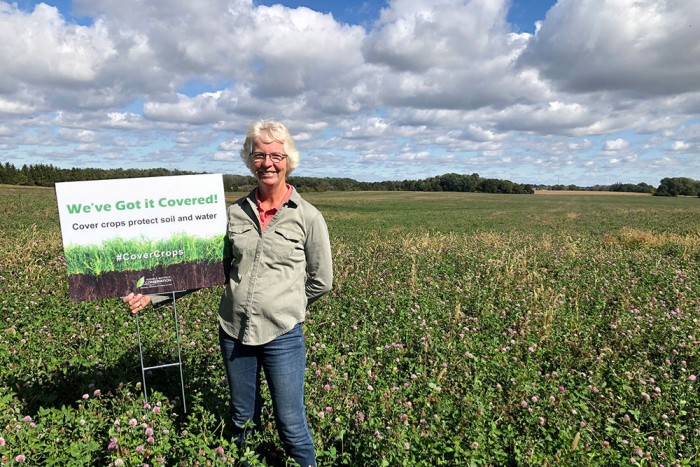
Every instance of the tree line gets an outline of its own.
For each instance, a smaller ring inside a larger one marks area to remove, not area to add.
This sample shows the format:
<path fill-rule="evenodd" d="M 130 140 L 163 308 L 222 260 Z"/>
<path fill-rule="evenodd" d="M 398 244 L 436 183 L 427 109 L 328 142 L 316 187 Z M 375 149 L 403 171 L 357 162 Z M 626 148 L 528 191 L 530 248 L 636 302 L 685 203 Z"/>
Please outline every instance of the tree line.
<path fill-rule="evenodd" d="M 686 177 L 668 177 L 661 180 L 657 188 L 645 183 L 631 184 L 616 183 L 611 185 L 596 185 L 589 187 L 584 187 L 573 185 L 534 185 L 534 189 L 542 189 L 570 191 L 599 191 L 618 192 L 645 193 L 657 196 L 695 196 L 700 197 L 700 181 Z"/>
<path fill-rule="evenodd" d="M 655 194 L 657 189 L 649 184 L 641 182 L 637 184 L 625 183 L 627 184 L 617 183 L 610 185 L 596 185 L 587 187 L 583 187 L 571 184 L 569 185 L 560 184 L 550 185 L 536 185 L 535 189 L 543 189 L 557 191 L 597 191 L 616 192 L 639 193 Z"/>
<path fill-rule="evenodd" d="M 417 180 L 363 182 L 348 178 L 323 178 L 290 176 L 289 181 L 301 192 L 350 191 L 432 191 L 498 193 L 511 194 L 533 194 L 536 189 L 590 191 L 631 192 L 645 193 L 661 196 L 700 196 L 700 181 L 685 177 L 663 178 L 657 188 L 645 183 L 629 184 L 596 185 L 591 187 L 582 187 L 574 185 L 541 185 L 521 184 L 506 180 L 480 177 L 476 172 L 471 175 L 452 173 Z M 202 173 L 161 168 L 145 169 L 116 169 L 76 168 L 64 169 L 45 164 L 24 165 L 19 168 L 8 162 L 0 165 L 0 184 L 52 187 L 57 183 L 64 182 L 197 174 Z M 241 175 L 223 174 L 225 192 L 250 191 L 258 184 L 253 175 Z"/>
<path fill-rule="evenodd" d="M 529 185 L 519 184 L 506 180 L 483 178 L 476 174 L 466 175 L 451 173 L 419 180 L 363 182 L 348 178 L 323 178 L 290 176 L 289 181 L 299 192 L 350 191 L 436 191 L 532 194 L 535 190 Z M 0 184 L 53 187 L 55 183 L 77 181 L 182 175 L 202 173 L 159 168 L 151 169 L 114 169 L 80 168 L 63 169 L 47 164 L 23 165 L 20 169 L 10 163 L 0 164 Z M 256 179 L 251 175 L 238 175 L 224 174 L 224 190 L 228 192 L 249 191 L 258 185 Z"/>

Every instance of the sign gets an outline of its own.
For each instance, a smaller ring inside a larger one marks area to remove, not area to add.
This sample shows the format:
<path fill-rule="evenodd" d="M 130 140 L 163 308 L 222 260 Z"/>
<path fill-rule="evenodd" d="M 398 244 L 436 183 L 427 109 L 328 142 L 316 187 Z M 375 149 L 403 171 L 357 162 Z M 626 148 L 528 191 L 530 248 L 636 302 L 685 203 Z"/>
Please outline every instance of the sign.
<path fill-rule="evenodd" d="M 222 174 L 208 174 L 57 183 L 56 192 L 71 299 L 78 301 L 124 296 L 130 292 L 148 294 L 169 292 L 220 285 L 225 282 L 223 264 L 226 229 L 226 207 Z"/>

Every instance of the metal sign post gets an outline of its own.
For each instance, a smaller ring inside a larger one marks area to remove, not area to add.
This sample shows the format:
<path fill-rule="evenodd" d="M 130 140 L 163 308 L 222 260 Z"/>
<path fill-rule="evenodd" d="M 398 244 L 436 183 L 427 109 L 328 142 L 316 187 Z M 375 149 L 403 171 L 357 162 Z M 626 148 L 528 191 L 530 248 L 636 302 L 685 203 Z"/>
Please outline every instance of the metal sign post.
<path fill-rule="evenodd" d="M 176 292 L 172 291 L 172 296 L 173 316 L 174 316 L 176 339 L 178 355 L 178 361 L 174 363 L 164 364 L 148 367 L 144 366 L 144 360 L 142 348 L 139 319 L 139 313 L 136 313 L 136 320 L 138 339 L 140 357 L 142 373 L 143 388 L 146 404 L 148 401 L 146 378 L 146 371 L 155 369 L 178 366 L 179 368 L 182 396 L 183 408 L 184 413 L 186 413 L 186 404 L 184 384 L 183 368 L 181 354 L 181 346 L 179 328 L 179 323 L 176 304 Z"/>

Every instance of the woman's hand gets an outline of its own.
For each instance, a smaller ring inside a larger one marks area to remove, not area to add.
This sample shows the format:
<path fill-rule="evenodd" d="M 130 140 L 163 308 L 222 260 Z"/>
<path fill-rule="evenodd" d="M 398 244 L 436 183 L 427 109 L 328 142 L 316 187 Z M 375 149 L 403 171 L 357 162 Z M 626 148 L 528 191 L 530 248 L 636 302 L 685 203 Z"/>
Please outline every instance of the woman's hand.
<path fill-rule="evenodd" d="M 132 313 L 137 313 L 144 309 L 151 301 L 151 299 L 149 296 L 140 294 L 129 293 L 129 294 L 121 299 L 128 304 Z"/>

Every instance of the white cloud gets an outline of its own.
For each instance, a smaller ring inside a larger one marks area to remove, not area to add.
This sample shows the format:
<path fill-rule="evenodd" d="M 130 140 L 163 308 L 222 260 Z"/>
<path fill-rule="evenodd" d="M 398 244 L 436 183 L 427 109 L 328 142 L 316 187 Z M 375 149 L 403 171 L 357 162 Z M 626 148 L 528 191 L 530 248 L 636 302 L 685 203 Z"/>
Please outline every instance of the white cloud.
<path fill-rule="evenodd" d="M 73 142 L 86 143 L 93 143 L 97 141 L 98 137 L 97 133 L 93 131 L 84 129 L 80 129 L 62 128 L 59 132 L 60 137 L 67 141 Z"/>
<path fill-rule="evenodd" d="M 213 160 L 218 161 L 234 161 L 238 159 L 239 157 L 238 155 L 230 152 L 224 152 L 220 151 L 215 153 L 212 157 Z"/>
<path fill-rule="evenodd" d="M 681 152 L 690 150 L 692 147 L 691 145 L 683 141 L 675 141 L 672 146 L 673 151 L 681 151 Z"/>
<path fill-rule="evenodd" d="M 101 144 L 97 143 L 83 143 L 76 145 L 76 150 L 80 152 L 89 153 L 94 153 L 101 150 L 102 148 Z"/>
<path fill-rule="evenodd" d="M 427 160 L 433 158 L 433 155 L 426 151 L 416 153 L 414 152 L 404 152 L 400 154 L 395 159 L 400 162 L 408 161 L 423 160 Z"/>
<path fill-rule="evenodd" d="M 214 93 L 206 93 L 200 94 L 192 98 L 178 93 L 175 102 L 149 102 L 144 105 L 144 117 L 153 120 L 172 122 L 181 122 L 197 124 L 212 123 L 221 120 L 225 118 L 225 113 L 219 108 L 222 95 L 221 91 Z"/>
<path fill-rule="evenodd" d="M 502 0 L 442 0 L 437 2 L 430 0 L 396 0 L 383 13 L 377 28 L 368 34 L 362 49 L 367 62 L 378 67 L 377 81 L 381 100 L 391 105 L 421 108 L 470 109 L 488 106 L 503 106 L 518 100 L 529 101 L 546 96 L 547 91 L 531 70 L 518 71 L 513 68 L 514 61 L 527 43 L 527 35 L 513 35 L 505 21 L 506 2 Z"/>
<path fill-rule="evenodd" d="M 529 131 L 539 133 L 555 133 L 570 134 L 575 133 L 577 129 L 588 128 L 598 123 L 600 117 L 593 111 L 580 103 L 574 102 L 551 101 L 533 105 L 515 104 L 493 114 L 498 128 L 504 131 Z"/>
<path fill-rule="evenodd" d="M 605 142 L 604 151 L 621 151 L 627 149 L 629 146 L 629 142 L 621 138 L 613 140 L 609 140 Z"/>
<path fill-rule="evenodd" d="M 221 151 L 232 152 L 238 152 L 243 144 L 243 140 L 235 139 L 224 141 L 220 142 L 218 147 Z"/>
<path fill-rule="evenodd" d="M 585 139 L 581 142 L 577 142 L 579 141 L 573 142 L 568 144 L 568 149 L 576 151 L 581 150 L 589 149 L 592 145 L 591 141 L 587 139 Z"/>
<path fill-rule="evenodd" d="M 0 95 L 0 113 L 9 114 L 19 114 L 28 115 L 34 113 L 36 110 L 36 106 L 31 102 L 24 102 L 20 99 L 6 98 Z"/>
<path fill-rule="evenodd" d="M 367 39 L 363 49 L 368 61 L 388 66 L 398 71 L 425 72 L 435 69 L 462 68 L 468 63 L 473 67 L 484 64 L 484 60 L 493 57 L 494 48 L 505 50 L 507 27 L 505 21 L 506 3 L 501 0 L 480 1 L 438 0 L 394 0 L 389 8 L 384 10 L 377 29 Z"/>
<path fill-rule="evenodd" d="M 107 127 L 126 129 L 136 129 L 142 126 L 143 120 L 141 116 L 130 112 L 108 112 L 106 116 L 106 121 L 102 124 Z"/>
<path fill-rule="evenodd" d="M 655 0 L 560 0 L 550 11 L 520 60 L 521 65 L 537 67 L 544 77 L 553 81 L 563 90 L 574 92 L 616 91 L 628 95 L 669 95 L 700 90 L 700 49 L 688 45 L 700 43 L 700 9 L 694 0 L 661 1 Z"/>
<path fill-rule="evenodd" d="M 58 87 L 72 87 L 91 83 L 98 75 L 103 65 L 116 53 L 104 25 L 99 21 L 92 27 L 88 27 L 66 24 L 56 8 L 42 3 L 38 4 L 32 13 L 27 14 L 6 3 L 0 3 L 0 60 L 3 64 L 3 81 L 21 78 L 22 81 Z"/>

